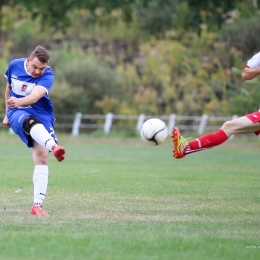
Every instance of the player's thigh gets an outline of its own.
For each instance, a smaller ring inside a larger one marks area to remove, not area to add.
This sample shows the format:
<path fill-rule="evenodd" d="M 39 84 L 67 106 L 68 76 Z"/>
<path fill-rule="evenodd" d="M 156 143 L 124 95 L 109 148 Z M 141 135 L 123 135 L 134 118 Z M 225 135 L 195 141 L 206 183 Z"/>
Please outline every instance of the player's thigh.
<path fill-rule="evenodd" d="M 225 122 L 222 128 L 227 134 L 240 134 L 253 132 L 259 130 L 260 130 L 260 123 L 258 122 L 253 122 L 252 120 L 245 116 L 235 119 Z"/>
<path fill-rule="evenodd" d="M 31 114 L 26 111 L 22 110 L 17 110 L 12 113 L 8 114 L 8 120 L 11 126 L 13 131 L 18 134 L 18 133 L 23 127 L 23 123 L 25 119 Z"/>
<path fill-rule="evenodd" d="M 29 116 L 30 116 L 30 113 L 26 111 L 22 110 L 17 110 L 13 112 L 8 114 L 8 120 L 14 133 L 15 133 L 19 136 L 22 141 L 28 145 L 28 147 L 32 147 L 32 143 L 29 137 L 25 132 L 23 129 L 23 123 L 25 119 Z"/>

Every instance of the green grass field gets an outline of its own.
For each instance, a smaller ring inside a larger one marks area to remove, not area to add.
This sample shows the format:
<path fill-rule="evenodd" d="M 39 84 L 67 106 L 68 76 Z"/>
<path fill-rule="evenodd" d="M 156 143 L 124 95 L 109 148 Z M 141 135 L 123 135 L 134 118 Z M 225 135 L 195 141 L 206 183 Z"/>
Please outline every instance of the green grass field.
<path fill-rule="evenodd" d="M 31 151 L 15 137 L 1 136 L 0 154 L 1 158 L 0 199 L 0 260 L 73 259 L 77 260 L 86 259 L 114 260 L 163 259 L 214 259 L 218 260 L 225 259 L 260 259 L 260 174 L 259 170 L 260 142 L 258 138 L 237 137 L 214 149 L 190 155 L 180 161 L 172 158 L 172 145 L 169 137 L 163 145 L 156 147 L 146 146 L 139 138 L 91 137 L 80 137 L 76 138 L 61 136 L 60 143 L 66 147 L 66 161 L 59 163 L 50 155 L 50 172 L 48 192 L 44 207 L 49 214 L 48 217 L 30 216 L 33 190 L 32 181 L 33 166 L 31 159 Z M 14 193 L 19 187 L 23 187 L 23 193 Z"/>

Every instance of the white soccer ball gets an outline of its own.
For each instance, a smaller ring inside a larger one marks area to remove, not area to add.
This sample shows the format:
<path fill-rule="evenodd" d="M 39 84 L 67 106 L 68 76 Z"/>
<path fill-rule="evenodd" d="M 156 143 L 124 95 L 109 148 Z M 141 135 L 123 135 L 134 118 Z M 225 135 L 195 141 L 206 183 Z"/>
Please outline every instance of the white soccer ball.
<path fill-rule="evenodd" d="M 147 143 L 154 146 L 159 145 L 164 142 L 168 135 L 168 129 L 165 123 L 165 122 L 160 119 L 156 118 L 151 118 L 144 122 L 144 123 L 141 128 L 140 133 L 141 139 Z"/>

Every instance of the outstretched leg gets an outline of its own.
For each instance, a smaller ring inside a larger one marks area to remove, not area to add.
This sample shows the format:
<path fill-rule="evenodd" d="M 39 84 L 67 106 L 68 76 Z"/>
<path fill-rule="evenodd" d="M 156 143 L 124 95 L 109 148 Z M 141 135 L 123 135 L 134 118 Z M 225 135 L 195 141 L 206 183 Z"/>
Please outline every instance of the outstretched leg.
<path fill-rule="evenodd" d="M 197 152 L 203 150 L 208 149 L 221 144 L 226 141 L 228 137 L 225 132 L 221 129 L 214 133 L 210 133 L 188 142 L 187 139 L 183 138 L 180 133 L 179 128 L 175 127 L 172 132 L 172 138 L 174 145 L 173 156 L 178 159 L 182 158 L 187 154 Z"/>
<path fill-rule="evenodd" d="M 33 116 L 30 116 L 25 119 L 23 124 L 23 128 L 26 133 L 31 136 L 33 140 L 34 140 L 39 144 L 46 148 L 51 152 L 53 152 L 53 154 L 59 162 L 60 162 L 65 159 L 65 150 L 62 146 L 57 145 L 54 139 L 46 129 L 44 126 L 37 118 Z"/>
<path fill-rule="evenodd" d="M 173 156 L 178 159 L 183 158 L 185 155 L 203 150 L 212 148 L 221 144 L 225 142 L 231 135 L 236 134 L 240 134 L 251 133 L 260 134 L 260 112 L 254 112 L 254 113 L 232 120 L 225 122 L 221 128 L 217 131 L 213 133 L 206 134 L 193 140 L 188 142 L 186 138 L 182 137 L 179 128 L 175 127 L 172 132 L 172 140 L 174 144 Z"/>

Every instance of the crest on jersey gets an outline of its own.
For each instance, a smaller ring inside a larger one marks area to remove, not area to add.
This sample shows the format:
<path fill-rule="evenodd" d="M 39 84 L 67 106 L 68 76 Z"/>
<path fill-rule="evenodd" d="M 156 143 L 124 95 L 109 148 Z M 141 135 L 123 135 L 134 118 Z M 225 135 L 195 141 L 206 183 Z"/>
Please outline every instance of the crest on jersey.
<path fill-rule="evenodd" d="M 27 87 L 27 86 L 28 85 L 24 84 L 23 83 L 21 91 L 24 92 L 26 91 Z"/>

